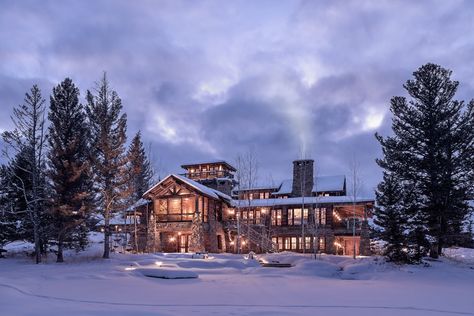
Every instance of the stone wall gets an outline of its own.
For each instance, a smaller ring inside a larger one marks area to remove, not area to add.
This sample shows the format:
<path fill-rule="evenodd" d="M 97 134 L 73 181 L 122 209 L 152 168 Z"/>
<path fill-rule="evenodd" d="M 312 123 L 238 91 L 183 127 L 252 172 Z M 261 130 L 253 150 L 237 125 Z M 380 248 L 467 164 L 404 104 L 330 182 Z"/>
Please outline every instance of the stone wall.
<path fill-rule="evenodd" d="M 292 197 L 301 197 L 303 192 L 303 196 L 311 196 L 314 182 L 313 177 L 314 173 L 313 169 L 314 161 L 315 160 L 310 159 L 306 160 L 297 160 L 293 162 L 293 178 Z"/>

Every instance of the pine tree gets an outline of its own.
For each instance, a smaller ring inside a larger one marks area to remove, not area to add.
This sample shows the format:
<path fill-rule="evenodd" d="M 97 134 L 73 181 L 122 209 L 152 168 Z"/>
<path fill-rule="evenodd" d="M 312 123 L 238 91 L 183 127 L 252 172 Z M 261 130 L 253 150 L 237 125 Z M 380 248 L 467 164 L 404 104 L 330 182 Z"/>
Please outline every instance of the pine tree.
<path fill-rule="evenodd" d="M 97 85 L 95 91 L 97 95 L 93 95 L 89 90 L 87 93 L 87 100 L 88 104 L 86 108 L 88 123 L 91 135 L 91 160 L 95 187 L 98 197 L 97 202 L 104 219 L 104 258 L 109 258 L 110 250 L 110 221 L 111 215 L 123 209 L 123 201 L 126 182 L 127 184 L 126 171 L 127 158 L 125 154 L 126 130 L 126 115 L 121 113 L 122 107 L 122 103 L 117 93 L 111 89 L 105 73 Z"/>
<path fill-rule="evenodd" d="M 470 185 L 469 176 L 472 172 L 468 165 L 470 149 L 473 143 L 474 133 L 470 128 L 469 122 L 473 120 L 474 111 L 471 105 L 466 107 L 464 103 L 453 99 L 459 83 L 451 80 L 451 71 L 434 64 L 426 64 L 413 73 L 414 79 L 408 81 L 404 86 L 411 98 L 395 97 L 391 99 L 391 110 L 393 114 L 392 127 L 394 135 L 386 138 L 376 135 L 382 146 L 384 158 L 377 161 L 380 166 L 410 186 L 404 188 L 405 193 L 411 191 L 418 193 L 417 204 L 409 205 L 413 216 L 412 235 L 422 249 L 422 238 L 426 230 L 430 244 L 430 254 L 436 258 L 444 246 L 449 246 L 460 232 L 462 223 L 468 212 L 467 201 L 470 196 Z"/>
<path fill-rule="evenodd" d="M 41 263 L 41 252 L 45 250 L 46 237 L 43 223 L 42 222 L 45 212 L 46 190 L 47 192 L 45 177 L 45 147 L 46 143 L 45 124 L 45 101 L 42 97 L 39 87 L 35 85 L 31 88 L 30 93 L 25 94 L 24 104 L 14 108 L 14 114 L 12 118 L 15 128 L 13 131 L 8 131 L 3 133 L 3 138 L 9 148 L 4 153 L 10 158 L 9 149 L 13 150 L 17 158 L 22 159 L 10 159 L 10 163 L 13 164 L 10 169 L 10 177 L 15 178 L 16 188 L 22 193 L 25 205 L 25 211 L 33 227 L 33 237 L 35 248 L 35 257 L 36 263 Z"/>
<path fill-rule="evenodd" d="M 145 151 L 141 137 L 141 132 L 138 132 L 133 138 L 128 150 L 127 155 L 128 164 L 127 165 L 127 189 L 125 193 L 127 196 L 127 205 L 129 208 L 139 201 L 150 186 L 154 173 Z M 136 208 L 134 207 L 134 216 L 133 231 L 125 232 L 126 234 L 131 233 L 133 234 L 134 250 L 138 252 L 138 228 L 136 220 L 137 218 Z M 129 241 L 126 239 L 125 244 Z"/>
<path fill-rule="evenodd" d="M 17 228 L 17 221 L 16 212 L 14 212 L 13 201 L 9 199 L 8 189 L 9 187 L 8 180 L 7 167 L 3 165 L 0 168 L 0 249 L 6 244 L 15 240 L 18 239 Z M 0 256 L 2 255 L 0 252 Z"/>
<path fill-rule="evenodd" d="M 390 261 L 401 263 L 406 263 L 411 261 L 408 249 L 408 215 L 404 211 L 404 193 L 402 187 L 394 176 L 384 172 L 383 180 L 377 187 L 376 195 L 377 205 L 374 210 L 375 219 L 373 223 L 380 227 L 376 232 L 377 238 L 385 242 L 384 251 L 384 255 L 388 257 Z"/>
<path fill-rule="evenodd" d="M 57 243 L 57 262 L 63 262 L 63 247 L 73 247 L 77 249 L 83 248 L 87 243 L 87 227 L 85 223 L 90 214 L 91 204 L 92 184 L 90 178 L 90 172 L 87 122 L 83 105 L 79 103 L 79 90 L 70 79 L 66 78 L 63 82 L 54 88 L 50 100 L 50 110 L 48 116 L 51 123 L 49 130 L 49 177 L 52 185 L 51 212 L 53 217 L 55 238 Z"/>
<path fill-rule="evenodd" d="M 143 194 L 149 189 L 154 173 L 149 160 L 146 154 L 143 143 L 141 139 L 141 132 L 139 131 L 133 138 L 131 143 L 127 154 L 128 162 L 128 174 L 130 178 L 130 182 L 132 202 L 135 202 L 142 198 Z"/>

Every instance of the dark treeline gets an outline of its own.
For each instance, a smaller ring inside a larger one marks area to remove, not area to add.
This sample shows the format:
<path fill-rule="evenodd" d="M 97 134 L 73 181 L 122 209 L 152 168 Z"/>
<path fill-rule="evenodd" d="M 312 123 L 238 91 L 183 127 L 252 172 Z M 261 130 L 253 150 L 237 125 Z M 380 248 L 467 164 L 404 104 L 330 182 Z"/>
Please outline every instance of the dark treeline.
<path fill-rule="evenodd" d="M 127 117 L 122 111 L 122 103 L 117 93 L 112 90 L 105 73 L 92 91 L 87 91 L 85 104 L 80 103 L 80 92 L 71 79 L 67 78 L 55 87 L 51 93 L 48 106 L 36 84 L 25 95 L 24 103 L 14 108 L 12 118 L 14 129 L 3 133 L 2 137 L 6 145 L 3 152 L 8 162 L 0 167 L 0 246 L 14 240 L 26 240 L 34 243 L 36 264 L 42 261 L 42 256 L 51 250 L 56 253 L 58 262 L 63 262 L 63 249 L 83 250 L 88 242 L 88 234 L 97 221 L 97 214 L 101 214 L 105 223 L 103 258 L 109 258 L 110 219 L 113 214 L 127 209 L 138 200 L 149 185 L 154 174 L 143 146 L 140 131 L 135 135 L 127 152 Z"/>
<path fill-rule="evenodd" d="M 451 79 L 451 71 L 434 64 L 425 64 L 413 73 L 414 77 L 406 82 L 404 86 L 409 98 L 398 96 L 391 98 L 392 125 L 393 135 L 388 137 L 376 136 L 382 147 L 383 157 L 377 160 L 378 165 L 384 170 L 383 180 L 379 185 L 376 192 L 375 224 L 378 225 L 375 235 L 385 243 L 384 252 L 391 261 L 414 263 L 419 262 L 423 256 L 429 255 L 436 258 L 441 254 L 443 248 L 455 245 L 472 247 L 473 243 L 469 201 L 473 199 L 474 181 L 474 100 L 466 103 L 454 99 L 459 83 Z"/>

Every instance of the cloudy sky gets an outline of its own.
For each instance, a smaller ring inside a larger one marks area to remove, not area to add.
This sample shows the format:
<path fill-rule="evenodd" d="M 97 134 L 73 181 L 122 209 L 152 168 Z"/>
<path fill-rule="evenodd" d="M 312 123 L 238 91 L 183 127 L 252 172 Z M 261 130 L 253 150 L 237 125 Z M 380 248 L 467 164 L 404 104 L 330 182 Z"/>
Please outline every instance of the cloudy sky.
<path fill-rule="evenodd" d="M 365 191 L 370 193 L 382 174 L 374 161 L 381 153 L 374 136 L 376 130 L 386 135 L 390 132 L 389 99 L 395 95 L 405 95 L 402 85 L 418 67 L 427 62 L 435 62 L 453 70 L 455 79 L 461 82 L 457 97 L 470 100 L 474 95 L 474 1 L 180 1 L 0 1 L 0 131 L 11 129 L 10 115 L 13 106 L 22 102 L 24 93 L 35 83 L 39 84 L 47 98 L 53 86 L 70 76 L 80 88 L 82 99 L 87 89 L 91 89 L 103 71 L 107 72 L 112 85 L 122 98 L 127 113 L 130 137 L 140 129 L 152 149 L 152 160 L 161 173 L 180 172 L 179 164 L 218 158 L 232 162 L 239 153 L 253 149 L 260 161 L 259 182 L 284 179 L 291 175 L 291 161 L 305 153 L 315 159 L 317 173 L 321 175 L 347 173 L 353 156 L 360 162 Z"/>

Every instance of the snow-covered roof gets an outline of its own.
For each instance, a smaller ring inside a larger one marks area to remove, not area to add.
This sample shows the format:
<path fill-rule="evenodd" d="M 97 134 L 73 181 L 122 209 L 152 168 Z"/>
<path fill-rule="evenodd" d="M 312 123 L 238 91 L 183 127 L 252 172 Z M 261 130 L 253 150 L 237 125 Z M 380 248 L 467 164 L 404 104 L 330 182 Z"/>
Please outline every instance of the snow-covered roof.
<path fill-rule="evenodd" d="M 320 197 L 304 197 L 304 199 L 301 197 L 290 198 L 280 199 L 264 199 L 242 200 L 234 200 L 233 205 L 237 207 L 267 207 L 287 205 L 300 205 L 304 203 L 307 204 L 326 204 L 349 203 L 355 202 L 352 196 L 322 196 Z M 356 197 L 355 200 L 356 203 L 374 203 L 374 198 L 370 197 Z"/>
<path fill-rule="evenodd" d="M 142 198 L 140 199 L 127 209 L 128 212 L 133 211 L 137 208 L 141 206 L 143 206 L 148 204 L 152 201 Z"/>
<path fill-rule="evenodd" d="M 209 197 L 217 199 L 221 198 L 229 202 L 230 203 L 232 199 L 231 198 L 231 197 L 217 190 L 208 187 L 200 183 L 181 175 L 175 174 L 170 174 L 162 180 L 160 181 L 152 187 L 146 192 L 145 191 L 144 196 L 146 195 L 169 178 L 172 177 L 181 181 L 192 187 L 201 193 L 208 196 Z"/>
<path fill-rule="evenodd" d="M 258 186 L 250 188 L 248 188 L 234 189 L 233 191 L 237 193 L 238 192 L 252 191 L 257 190 L 276 190 L 279 188 L 279 184 L 278 186 L 262 185 L 264 186 Z"/>
<path fill-rule="evenodd" d="M 323 192 L 342 191 L 344 190 L 345 176 L 343 175 L 336 175 L 334 176 L 319 176 L 314 178 L 314 183 L 313 187 L 312 192 Z M 288 179 L 283 181 L 278 191 L 273 194 L 277 195 L 286 195 L 292 193 L 293 181 L 292 179 Z"/>
<path fill-rule="evenodd" d="M 125 220 L 121 213 L 115 213 L 110 216 L 109 223 L 111 225 L 120 225 L 125 224 Z M 100 220 L 99 221 L 96 225 L 101 226 L 103 226 L 105 223 L 103 216 L 100 214 L 95 217 Z"/>

